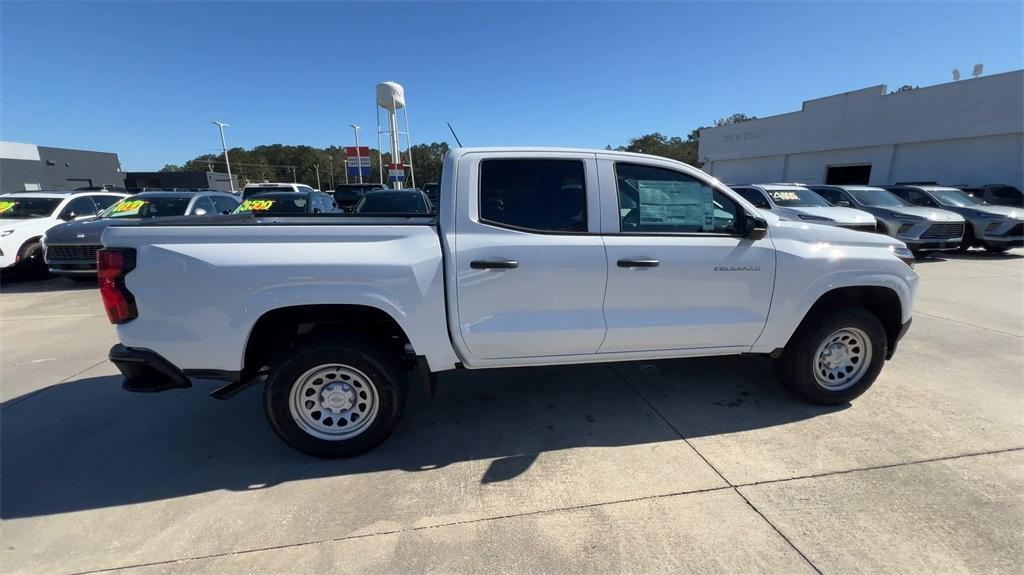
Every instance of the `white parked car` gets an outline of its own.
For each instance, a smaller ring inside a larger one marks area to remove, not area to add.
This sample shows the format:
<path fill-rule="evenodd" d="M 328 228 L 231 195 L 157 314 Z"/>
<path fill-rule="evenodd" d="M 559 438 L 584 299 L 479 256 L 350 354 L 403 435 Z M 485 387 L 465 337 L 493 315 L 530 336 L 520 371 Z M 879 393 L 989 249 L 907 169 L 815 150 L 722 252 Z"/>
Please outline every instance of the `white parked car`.
<path fill-rule="evenodd" d="M 121 342 L 109 354 L 124 376 L 126 390 L 147 392 L 190 387 L 192 377 L 227 381 L 212 394 L 222 399 L 265 377 L 264 402 L 270 425 L 283 440 L 303 452 L 328 458 L 362 453 L 384 441 L 397 425 L 406 400 L 407 369 L 430 383 L 437 373 L 452 370 L 657 359 L 754 353 L 775 359 L 780 380 L 807 401 L 824 404 L 846 403 L 869 389 L 909 326 L 917 280 L 911 252 L 890 236 L 782 220 L 770 211 L 763 212 L 709 175 L 682 163 L 660 157 L 601 150 L 481 148 L 452 150 L 444 160 L 439 215 L 354 215 L 221 219 L 216 222 L 140 222 L 137 226 L 107 228 L 99 255 L 102 298 Z"/>
<path fill-rule="evenodd" d="M 61 223 L 89 218 L 127 196 L 127 194 L 101 191 L 34 191 L 0 194 L 0 269 L 7 271 L 17 266 L 19 270 L 31 275 L 46 275 L 42 237 L 48 229 Z"/>
<path fill-rule="evenodd" d="M 730 187 L 759 208 L 774 213 L 784 220 L 831 225 L 855 230 L 872 232 L 876 231 L 876 219 L 871 213 L 847 207 L 835 207 L 813 191 L 801 185 L 789 184 L 758 184 L 756 185 L 734 185 Z"/>

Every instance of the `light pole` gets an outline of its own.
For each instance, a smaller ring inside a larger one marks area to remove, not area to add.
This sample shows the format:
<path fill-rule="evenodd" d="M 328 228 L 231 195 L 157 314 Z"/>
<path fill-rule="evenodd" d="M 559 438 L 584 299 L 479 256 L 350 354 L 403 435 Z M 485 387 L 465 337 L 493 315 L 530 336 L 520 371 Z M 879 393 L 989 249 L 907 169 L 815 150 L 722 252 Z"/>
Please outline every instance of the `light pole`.
<path fill-rule="evenodd" d="M 318 191 L 322 191 L 321 179 L 320 178 L 319 164 L 318 163 L 314 164 L 314 165 L 316 173 L 317 183 L 317 189 Z"/>
<path fill-rule="evenodd" d="M 362 174 L 361 154 L 359 144 L 359 139 L 358 132 L 362 127 L 355 124 L 350 125 L 354 130 L 356 149 L 356 153 L 358 176 L 359 177 L 358 181 L 361 185 L 363 183 Z"/>
<path fill-rule="evenodd" d="M 219 128 L 223 151 L 225 158 L 226 167 L 230 190 L 231 192 L 235 192 L 228 155 L 224 133 L 224 128 L 230 125 L 222 122 L 214 121 L 212 123 L 218 126 Z"/>

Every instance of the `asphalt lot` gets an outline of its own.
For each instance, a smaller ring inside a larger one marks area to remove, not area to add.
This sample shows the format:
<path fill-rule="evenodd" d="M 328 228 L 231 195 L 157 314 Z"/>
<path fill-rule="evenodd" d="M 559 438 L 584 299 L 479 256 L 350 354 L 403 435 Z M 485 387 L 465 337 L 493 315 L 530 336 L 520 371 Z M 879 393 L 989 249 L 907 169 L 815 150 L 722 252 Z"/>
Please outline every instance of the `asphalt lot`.
<path fill-rule="evenodd" d="M 418 389 L 396 435 L 379 449 L 355 460 L 323 461 L 302 456 L 278 441 L 264 422 L 258 388 L 225 402 L 205 397 L 206 385 L 154 395 L 124 394 L 105 355 L 116 334 L 104 317 L 95 287 L 61 280 L 0 285 L 0 483 L 0 561 L 4 572 L 61 573 L 130 569 L 142 573 L 217 572 L 417 572 L 1020 573 L 1024 550 L 1024 249 L 1000 257 L 978 252 L 919 262 L 922 279 L 913 328 L 873 389 L 851 405 L 821 409 L 795 400 L 774 381 L 769 361 L 749 357 L 454 373 L 442 376 L 439 397 L 431 401 Z"/>

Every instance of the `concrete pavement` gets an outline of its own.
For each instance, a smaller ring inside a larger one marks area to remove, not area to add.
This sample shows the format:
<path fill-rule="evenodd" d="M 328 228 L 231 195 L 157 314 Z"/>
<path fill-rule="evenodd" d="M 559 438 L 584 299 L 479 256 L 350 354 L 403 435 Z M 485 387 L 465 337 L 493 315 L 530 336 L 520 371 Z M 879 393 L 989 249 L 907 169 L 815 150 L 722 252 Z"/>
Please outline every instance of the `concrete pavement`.
<path fill-rule="evenodd" d="M 667 572 L 734 573 L 781 572 L 1013 572 L 1024 560 L 1024 390 L 1024 256 L 1017 249 L 1004 257 L 973 253 L 918 264 L 922 279 L 914 326 L 872 390 L 850 405 L 824 409 L 796 401 L 773 380 L 770 362 L 756 358 L 725 358 L 446 374 L 438 398 L 429 402 L 418 389 L 396 435 L 378 450 L 357 459 L 327 462 L 304 457 L 281 444 L 264 424 L 258 388 L 223 403 L 204 397 L 204 386 L 149 396 L 122 393 L 104 354 L 115 339 L 94 290 L 62 280 L 0 287 L 0 391 L 5 402 L 0 420 L 0 531 L 4 572 L 63 573 L 124 569 L 147 573 L 184 572 Z"/>

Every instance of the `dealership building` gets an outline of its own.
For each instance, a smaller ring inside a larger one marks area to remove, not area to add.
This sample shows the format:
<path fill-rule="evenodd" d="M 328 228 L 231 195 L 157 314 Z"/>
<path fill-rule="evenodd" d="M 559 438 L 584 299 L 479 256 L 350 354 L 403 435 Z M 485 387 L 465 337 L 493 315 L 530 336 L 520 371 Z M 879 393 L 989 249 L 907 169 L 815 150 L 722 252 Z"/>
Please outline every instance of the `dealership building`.
<path fill-rule="evenodd" d="M 701 130 L 698 155 L 704 170 L 726 183 L 786 182 L 881 185 L 899 182 L 924 181 L 946 184 L 1009 184 L 1024 189 L 1024 71 L 1016 71 L 892 93 L 881 85 L 804 102 L 799 111 Z"/>
<path fill-rule="evenodd" d="M 31 144 L 0 141 L 0 192 L 47 190 L 71 190 L 83 187 L 107 186 L 124 187 L 124 178 L 117 154 L 113 153 L 39 146 Z"/>

